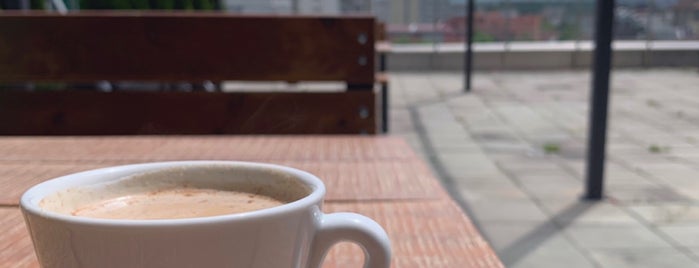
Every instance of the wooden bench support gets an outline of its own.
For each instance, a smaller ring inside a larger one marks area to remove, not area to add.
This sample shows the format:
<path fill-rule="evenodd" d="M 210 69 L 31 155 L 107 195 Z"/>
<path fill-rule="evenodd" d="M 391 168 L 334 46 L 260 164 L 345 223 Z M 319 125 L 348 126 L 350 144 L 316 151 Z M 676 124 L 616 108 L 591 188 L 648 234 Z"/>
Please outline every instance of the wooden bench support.
<path fill-rule="evenodd" d="M 371 91 L 331 92 L 316 93 L 300 92 L 269 93 L 171 92 L 112 92 L 108 93 L 87 91 L 54 91 L 40 92 L 0 91 L 0 106 L 3 112 L 0 116 L 0 135 L 107 135 L 150 134 L 315 134 L 319 133 L 342 134 L 375 133 L 375 93 Z"/>

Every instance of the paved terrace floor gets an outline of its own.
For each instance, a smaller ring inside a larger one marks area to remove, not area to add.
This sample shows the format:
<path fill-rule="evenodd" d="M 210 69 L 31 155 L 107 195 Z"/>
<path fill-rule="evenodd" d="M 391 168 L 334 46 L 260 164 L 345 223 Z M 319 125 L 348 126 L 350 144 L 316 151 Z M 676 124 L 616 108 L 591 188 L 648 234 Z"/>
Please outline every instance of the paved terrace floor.
<path fill-rule="evenodd" d="M 391 135 L 403 135 L 429 161 L 446 186 L 469 214 L 508 267 L 699 267 L 699 72 L 695 70 L 639 70 L 614 72 L 606 175 L 607 199 L 597 203 L 581 202 L 587 125 L 590 76 L 587 71 L 551 72 L 509 72 L 475 73 L 474 92 L 465 95 L 460 92 L 462 77 L 456 73 L 395 73 L 391 75 Z"/>

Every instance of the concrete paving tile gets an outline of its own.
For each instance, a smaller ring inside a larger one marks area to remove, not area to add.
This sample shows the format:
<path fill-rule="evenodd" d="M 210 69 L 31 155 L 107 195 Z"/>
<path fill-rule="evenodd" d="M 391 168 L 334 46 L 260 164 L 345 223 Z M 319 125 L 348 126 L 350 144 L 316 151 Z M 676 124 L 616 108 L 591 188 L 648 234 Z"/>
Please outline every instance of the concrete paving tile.
<path fill-rule="evenodd" d="M 543 184 L 557 184 L 576 185 L 581 184 L 581 181 L 571 175 L 566 171 L 558 169 L 560 170 L 554 170 L 547 172 L 525 172 L 517 173 L 513 174 L 516 180 L 524 184 L 532 184 L 536 185 Z"/>
<path fill-rule="evenodd" d="M 632 168 L 628 168 L 616 163 L 610 161 L 606 164 L 605 169 L 605 177 L 608 182 L 615 184 L 633 184 L 644 183 L 650 181 L 650 179 L 641 174 L 644 174 Z"/>
<path fill-rule="evenodd" d="M 609 198 L 625 204 L 650 204 L 670 202 L 690 202 L 692 199 L 681 192 L 679 192 L 672 188 L 659 185 L 652 185 L 646 186 L 640 185 L 635 187 L 609 187 L 609 188 L 606 194 Z"/>
<path fill-rule="evenodd" d="M 445 103 L 441 102 L 436 102 L 422 105 L 416 107 L 418 112 L 420 116 L 424 116 L 427 122 L 448 121 L 453 120 L 453 116 L 450 112 L 449 107 Z"/>
<path fill-rule="evenodd" d="M 521 185 L 524 190 L 538 200 L 545 200 L 549 199 L 558 200 L 562 199 L 567 200 L 573 198 L 579 198 L 583 193 L 583 187 L 581 182 L 567 181 L 554 181 L 549 183 L 544 183 L 522 182 Z"/>
<path fill-rule="evenodd" d="M 636 218 L 633 217 L 621 207 L 605 202 L 588 202 L 582 201 L 578 196 L 570 199 L 547 199 L 539 200 L 539 203 L 548 214 L 552 216 L 553 221 L 564 225 L 568 225 L 573 223 L 580 224 L 633 225 L 640 226 Z"/>
<path fill-rule="evenodd" d="M 630 209 L 642 217 L 647 221 L 653 224 L 660 225 L 692 225 L 699 224 L 699 204 L 694 204 L 690 203 L 686 204 L 678 203 L 656 203 L 658 204 L 636 205 L 629 206 Z"/>
<path fill-rule="evenodd" d="M 537 222 L 521 222 L 507 223 L 489 222 L 481 225 L 481 230 L 495 250 L 501 259 L 507 267 L 572 267 L 594 267 L 594 265 L 588 260 L 565 238 L 557 227 L 549 222 L 541 221 Z"/>
<path fill-rule="evenodd" d="M 641 154 L 631 153 L 627 154 L 617 153 L 612 156 L 615 160 L 620 162 L 635 170 L 643 171 L 647 168 L 651 166 L 662 165 L 672 165 L 676 163 L 665 156 L 660 154 L 653 154 L 649 153 L 645 154 Z"/>
<path fill-rule="evenodd" d="M 605 175 L 605 185 L 609 188 L 626 189 L 638 187 L 647 187 L 658 186 L 659 184 L 649 179 L 639 175 L 637 179 L 627 178 L 621 178 L 614 175 Z"/>
<path fill-rule="evenodd" d="M 497 165 L 503 169 L 518 174 L 548 174 L 553 173 L 566 174 L 565 170 L 552 159 L 546 156 L 541 155 L 521 154 L 509 154 L 507 155 L 501 155 L 492 158 L 497 164 Z"/>
<path fill-rule="evenodd" d="M 699 247 L 693 247 L 689 248 L 684 248 L 689 251 L 694 255 L 695 259 L 699 258 Z"/>
<path fill-rule="evenodd" d="M 487 153 L 503 153 L 524 154 L 534 152 L 535 148 L 530 145 L 525 143 L 513 142 L 478 142 L 483 151 Z"/>
<path fill-rule="evenodd" d="M 577 176 L 581 178 L 585 176 L 586 168 L 586 163 L 585 159 L 561 159 L 559 162 L 561 165 L 566 167 L 566 169 L 571 171 Z"/>
<path fill-rule="evenodd" d="M 411 147 L 417 153 L 421 155 L 424 155 L 423 150 L 423 146 L 421 142 L 418 134 L 414 132 L 402 132 L 404 133 L 400 133 L 392 134 L 393 135 L 398 136 L 403 138 Z"/>
<path fill-rule="evenodd" d="M 395 133 L 408 132 L 415 131 L 415 127 L 410 116 L 410 113 L 408 109 L 394 109 L 396 108 L 390 110 L 389 115 L 389 133 Z"/>
<path fill-rule="evenodd" d="M 619 179 L 618 177 L 610 176 L 605 175 L 605 189 L 609 190 L 622 189 L 633 189 L 641 191 L 641 190 L 654 187 L 667 187 L 661 183 L 656 182 L 639 176 L 638 180 L 628 179 Z"/>
<path fill-rule="evenodd" d="M 672 157 L 674 157 L 680 160 L 681 161 L 689 163 L 693 165 L 699 165 L 699 155 L 693 156 L 680 156 L 672 155 Z"/>
<path fill-rule="evenodd" d="M 448 106 L 455 108 L 465 108 L 463 109 L 470 108 L 486 108 L 485 104 L 483 103 L 482 99 L 474 95 L 460 95 L 462 96 L 458 96 L 451 98 L 450 98 L 446 100 Z"/>
<path fill-rule="evenodd" d="M 676 226 L 663 226 L 659 227 L 660 230 L 669 236 L 674 240 L 681 245 L 685 247 L 694 247 L 699 248 L 699 223 L 694 225 Z"/>
<path fill-rule="evenodd" d="M 431 140 L 446 138 L 468 138 L 469 136 L 462 126 L 455 122 L 437 122 L 425 123 L 423 120 L 423 128 L 427 137 Z"/>
<path fill-rule="evenodd" d="M 468 205 L 471 209 L 473 215 L 469 215 L 476 221 L 482 222 L 493 221 L 514 221 L 518 222 L 525 221 L 545 221 L 548 217 L 535 203 L 529 200 L 502 200 L 485 200 L 468 202 Z"/>
<path fill-rule="evenodd" d="M 670 188 L 672 188 L 679 194 L 683 197 L 684 197 L 687 202 L 699 202 L 699 188 L 695 187 L 680 187 L 676 185 L 674 185 Z"/>
<path fill-rule="evenodd" d="M 481 142 L 489 142 L 512 143 L 524 143 L 522 139 L 515 134 L 511 129 L 507 128 L 501 128 L 500 125 L 488 125 L 486 126 L 481 125 L 469 128 L 470 133 L 474 140 Z"/>
<path fill-rule="evenodd" d="M 418 118 L 436 155 L 427 156 L 445 170 L 472 211 L 472 217 L 492 239 L 494 247 L 509 267 L 645 267 L 686 267 L 685 252 L 676 252 L 662 239 L 669 237 L 692 250 L 699 260 L 699 246 L 694 238 L 698 235 L 693 227 L 699 225 L 699 210 L 688 204 L 699 204 L 699 184 L 693 179 L 699 170 L 699 126 L 687 119 L 699 121 L 699 96 L 694 89 L 699 80 L 694 71 L 661 70 L 639 71 L 615 71 L 615 89 L 612 98 L 606 177 L 607 201 L 588 206 L 578 204 L 584 174 L 589 92 L 589 72 L 548 72 L 545 76 L 535 72 L 508 72 L 480 73 L 474 82 L 481 87 L 469 94 L 457 96 L 442 94 L 456 94 L 461 74 L 451 73 L 427 74 L 416 72 L 390 76 L 393 84 L 391 95 L 396 109 L 417 105 Z M 396 114 L 396 128 L 412 139 L 411 143 L 422 147 L 420 138 L 412 130 L 412 119 L 405 108 Z M 560 154 L 545 155 L 541 146 L 548 142 L 562 143 Z M 665 236 L 659 236 L 640 222 L 640 218 L 658 226 Z M 672 147 L 668 152 L 656 153 L 648 151 L 651 144 Z M 672 106 L 652 107 L 647 104 L 648 98 Z M 686 118 L 676 117 L 680 109 Z M 647 249 L 663 249 L 657 254 Z M 669 88 L 658 94 L 658 87 Z M 587 249 L 579 253 L 578 246 Z M 564 228 L 564 236 L 557 228 Z"/>
<path fill-rule="evenodd" d="M 683 147 L 675 148 L 671 149 L 670 153 L 673 155 L 681 157 L 688 156 L 699 156 L 699 148 L 695 147 L 691 146 L 693 147 Z M 698 136 L 699 138 L 699 132 L 692 133 Z"/>
<path fill-rule="evenodd" d="M 519 200 L 528 201 L 529 199 L 528 195 L 514 184 L 508 181 L 504 181 L 500 183 L 483 183 L 479 184 L 471 183 L 464 183 L 456 182 L 460 195 L 467 201 L 477 201 L 500 200 Z"/>
<path fill-rule="evenodd" d="M 602 250 L 591 250 L 592 257 L 604 268 L 657 268 L 661 267 L 684 268 L 688 268 L 699 267 L 699 263 L 692 259 L 682 252 L 678 252 L 675 248 L 649 248 L 645 249 L 624 249 Z"/>
<path fill-rule="evenodd" d="M 475 174 L 460 176 L 454 176 L 450 177 L 456 185 L 454 186 L 462 187 L 475 188 L 492 186 L 497 187 L 505 187 L 512 186 L 513 182 L 504 174 L 500 173 L 492 173 L 494 174 L 480 175 L 473 175 Z"/>
<path fill-rule="evenodd" d="M 488 157 L 481 153 L 447 153 L 437 152 L 436 158 L 450 175 L 455 177 L 478 176 L 500 174 L 501 172 L 498 168 Z"/>
<path fill-rule="evenodd" d="M 559 243 L 552 243 L 535 249 L 530 253 L 516 261 L 512 261 L 507 257 L 502 257 L 504 263 L 507 267 L 514 268 L 558 268 L 562 267 L 573 268 L 588 268 L 597 267 L 594 263 L 589 260 L 581 253 L 571 246 Z"/>
<path fill-rule="evenodd" d="M 572 224 L 564 229 L 581 247 L 588 249 L 603 249 L 628 248 L 672 247 L 672 246 L 660 237 L 644 226 L 631 226 L 619 225 L 597 224 Z"/>
<path fill-rule="evenodd" d="M 471 123 L 463 122 L 461 123 L 475 141 L 480 142 L 514 143 L 520 143 L 518 144 L 527 143 L 524 139 L 515 133 L 513 129 L 506 125 L 497 123 Z"/>
<path fill-rule="evenodd" d="M 639 169 L 651 175 L 657 179 L 664 182 L 671 184 L 678 183 L 691 183 L 696 181 L 695 178 L 697 173 L 699 173 L 699 170 L 684 164 L 670 164 L 666 165 L 648 165 Z"/>
<path fill-rule="evenodd" d="M 516 221 L 514 222 L 488 222 L 481 224 L 481 231 L 487 239 L 492 247 L 498 252 L 509 250 L 518 247 L 536 247 L 552 239 L 565 239 L 561 230 L 552 223 L 547 221 Z"/>
<path fill-rule="evenodd" d="M 480 145 L 474 142 L 469 137 L 465 136 L 439 136 L 435 137 L 431 136 L 428 136 L 429 144 L 431 146 L 438 152 L 451 153 L 449 152 L 479 153 L 481 150 Z"/>

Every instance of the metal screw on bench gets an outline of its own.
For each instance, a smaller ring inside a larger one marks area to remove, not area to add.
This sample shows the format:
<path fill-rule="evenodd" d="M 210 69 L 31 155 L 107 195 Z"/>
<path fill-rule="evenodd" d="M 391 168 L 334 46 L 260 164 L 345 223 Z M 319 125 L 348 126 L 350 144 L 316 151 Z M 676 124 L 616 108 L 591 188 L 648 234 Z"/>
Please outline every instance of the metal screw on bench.
<path fill-rule="evenodd" d="M 367 39 L 368 39 L 366 34 L 364 33 L 360 33 L 358 36 L 357 42 L 358 40 L 359 44 L 364 45 L 367 43 Z"/>
<path fill-rule="evenodd" d="M 369 112 L 366 106 L 360 106 L 359 109 L 359 115 L 361 119 L 365 119 L 369 117 Z"/>
<path fill-rule="evenodd" d="M 358 59 L 358 61 L 359 65 L 364 66 L 367 64 L 367 57 L 365 56 L 360 56 Z"/>

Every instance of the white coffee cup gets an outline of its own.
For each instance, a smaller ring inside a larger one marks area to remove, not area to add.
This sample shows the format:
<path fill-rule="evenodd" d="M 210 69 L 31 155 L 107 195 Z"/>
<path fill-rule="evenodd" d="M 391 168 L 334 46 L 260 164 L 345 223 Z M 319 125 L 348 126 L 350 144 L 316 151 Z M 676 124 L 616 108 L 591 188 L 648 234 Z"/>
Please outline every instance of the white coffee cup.
<path fill-rule="evenodd" d="M 46 268 L 59 267 L 64 268 L 155 267 L 256 267 L 260 268 L 303 267 L 320 267 L 329 248 L 339 241 L 351 241 L 360 245 L 365 251 L 365 268 L 385 268 L 390 266 L 390 244 L 387 234 L 376 222 L 362 215 L 351 213 L 339 213 L 325 214 L 320 211 L 326 189 L 321 180 L 309 173 L 292 168 L 269 164 L 223 161 L 182 161 L 139 164 L 113 167 L 77 173 L 57 178 L 38 184 L 25 192 L 20 203 L 40 265 Z M 235 214 L 196 218 L 144 220 L 91 218 L 75 216 L 46 209 L 39 204 L 47 196 L 71 189 L 88 187 L 117 181 L 132 175 L 172 168 L 196 169 L 214 166 L 229 166 L 230 178 L 257 176 L 270 180 L 278 178 L 292 179 L 305 185 L 311 190 L 308 195 L 296 201 L 265 209 Z"/>

